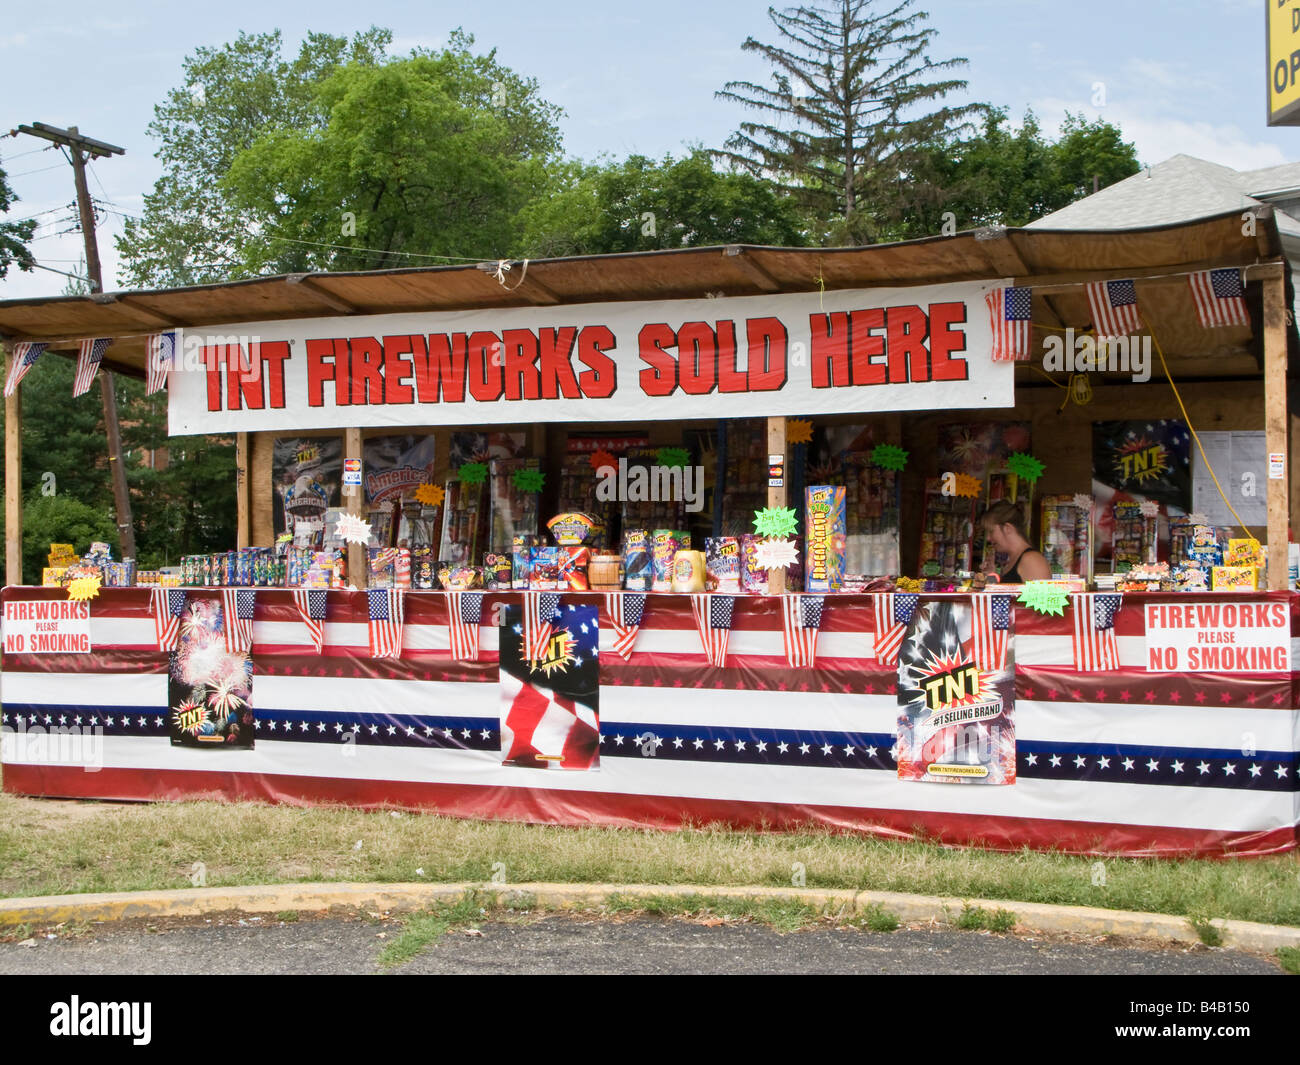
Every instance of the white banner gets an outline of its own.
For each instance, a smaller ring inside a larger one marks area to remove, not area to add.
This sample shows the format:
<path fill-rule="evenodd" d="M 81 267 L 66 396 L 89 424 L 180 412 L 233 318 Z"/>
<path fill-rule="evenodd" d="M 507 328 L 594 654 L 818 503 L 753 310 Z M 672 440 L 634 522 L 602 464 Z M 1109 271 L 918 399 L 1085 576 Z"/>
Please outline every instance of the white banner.
<path fill-rule="evenodd" d="M 8 654 L 58 654 L 91 652 L 90 629 L 91 612 L 89 603 L 65 600 L 44 600 L 14 601 L 4 602 L 4 622 L 3 629 L 4 651 Z"/>
<path fill-rule="evenodd" d="M 1229 600 L 1217 602 L 1213 595 L 1190 597 L 1187 603 L 1147 604 L 1146 609 L 1147 670 L 1153 672 L 1192 672 L 1247 673 L 1290 672 L 1291 635 L 1288 603 L 1282 600 L 1245 602 Z"/>
<path fill-rule="evenodd" d="M 1014 364 L 991 362 L 991 330 L 984 295 L 996 282 L 968 282 L 938 286 L 729 298 L 318 318 L 209 327 L 177 335 L 177 367 L 169 376 L 169 431 L 172 435 L 373 426 L 471 425 L 567 421 L 605 422 L 1003 407 L 1014 406 Z"/>

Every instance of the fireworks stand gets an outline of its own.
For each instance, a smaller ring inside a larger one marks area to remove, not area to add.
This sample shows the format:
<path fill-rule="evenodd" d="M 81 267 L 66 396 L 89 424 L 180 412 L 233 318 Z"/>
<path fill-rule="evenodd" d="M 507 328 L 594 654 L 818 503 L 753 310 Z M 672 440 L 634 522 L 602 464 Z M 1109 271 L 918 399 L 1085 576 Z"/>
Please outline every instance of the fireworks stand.
<path fill-rule="evenodd" d="M 669 828 L 702 821 L 775 828 L 805 825 L 950 843 L 1124 855 L 1266 855 L 1296 846 L 1300 750 L 1288 529 L 1298 527 L 1289 405 L 1288 267 L 1270 214 L 1245 238 L 1234 214 L 1121 233 L 995 230 L 861 249 L 710 248 L 534 262 L 507 286 L 497 265 L 272 277 L 198 288 L 0 302 L 7 357 L 3 724 L 4 789 L 22 795 L 154 800 L 194 797 L 405 807 L 468 817 Z M 235 438 L 239 542 L 217 556 L 173 560 L 167 573 L 133 573 L 82 545 L 52 553 L 50 584 L 21 567 L 21 375 L 34 357 L 78 357 L 81 340 L 106 337 L 113 372 L 165 374 L 170 434 Z M 1004 566 L 985 549 L 977 514 L 995 498 L 1016 499 L 1056 578 L 1019 587 L 986 585 L 978 569 Z M 1242 288 L 1211 322 L 1195 281 L 1213 269 L 1233 272 Z"/>

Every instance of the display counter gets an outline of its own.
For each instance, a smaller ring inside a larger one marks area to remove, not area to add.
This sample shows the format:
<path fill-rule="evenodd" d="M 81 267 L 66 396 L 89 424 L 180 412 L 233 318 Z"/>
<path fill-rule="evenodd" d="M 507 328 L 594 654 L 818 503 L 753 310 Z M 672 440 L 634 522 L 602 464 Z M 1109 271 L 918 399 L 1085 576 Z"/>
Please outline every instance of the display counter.
<path fill-rule="evenodd" d="M 499 653 L 525 620 L 520 593 L 485 594 L 474 660 L 453 658 L 447 593 L 407 592 L 398 658 L 376 657 L 367 592 L 327 591 L 321 654 L 289 589 L 257 589 L 251 648 L 251 689 L 238 707 L 252 721 L 240 743 L 181 744 L 152 592 L 145 588 L 105 589 L 88 604 L 88 618 L 41 622 L 42 604 L 70 605 L 62 588 L 7 587 L 3 669 L 4 789 L 13 794 L 129 800 L 208 798 L 419 809 L 454 816 L 537 822 L 669 828 L 704 823 L 783 829 L 812 826 L 894 838 L 1102 855 L 1167 856 L 1264 855 L 1294 848 L 1300 819 L 1300 731 L 1293 646 L 1300 600 L 1289 592 L 1201 595 L 1129 594 L 1113 618 L 1117 668 L 1079 668 L 1078 595 L 1056 617 L 1013 606 L 1006 634 L 1007 720 L 1015 719 L 1004 782 L 902 778 L 896 761 L 900 719 L 896 663 L 877 660 L 876 603 L 870 595 L 825 596 L 812 666 L 796 667 L 785 597 L 737 597 L 721 666 L 713 665 L 689 595 L 650 595 L 627 659 L 615 652 L 609 602 L 602 593 L 564 593 L 554 631 L 569 615 L 598 630 L 599 664 L 586 706 L 545 687 L 581 667 L 581 639 L 567 648 L 564 668 L 540 670 L 537 692 L 500 668 Z M 1231 605 L 1283 619 L 1285 657 L 1223 656 L 1224 672 L 1155 671 L 1181 662 L 1169 622 L 1231 645 L 1239 613 L 1196 616 L 1185 608 Z M 71 640 L 88 629 L 89 652 L 14 650 L 13 636 L 45 624 Z M 536 748 L 561 752 L 518 760 L 520 707 L 528 710 Z M 220 603 L 220 589 L 186 589 L 187 603 Z M 921 596 L 920 606 L 948 602 L 972 609 L 969 596 Z M 1161 624 L 1160 639 L 1148 639 L 1148 615 Z M 1286 669 L 1242 668 L 1280 660 Z M 1180 612 L 1147 615 L 1161 605 Z"/>

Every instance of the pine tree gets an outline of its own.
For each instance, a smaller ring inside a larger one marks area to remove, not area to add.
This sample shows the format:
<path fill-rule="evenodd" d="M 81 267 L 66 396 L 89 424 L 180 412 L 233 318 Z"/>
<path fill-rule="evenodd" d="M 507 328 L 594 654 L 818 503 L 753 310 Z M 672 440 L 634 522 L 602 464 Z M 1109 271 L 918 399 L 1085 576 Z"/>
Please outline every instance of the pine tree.
<path fill-rule="evenodd" d="M 897 213 L 896 194 L 925 146 L 969 128 L 969 118 L 984 111 L 984 105 L 945 106 L 925 114 L 926 104 L 967 88 L 963 80 L 929 80 L 935 73 L 966 65 L 962 58 L 934 62 L 925 54 L 936 30 L 922 26 L 929 14 L 910 10 L 915 0 L 905 0 L 886 10 L 878 0 L 833 0 L 829 6 L 806 6 L 768 13 L 782 39 L 779 44 L 765 44 L 748 37 L 741 49 L 759 54 L 776 68 L 771 88 L 748 82 L 729 82 L 716 95 L 761 112 L 768 122 L 744 122 L 717 155 L 744 171 L 773 180 L 828 223 L 825 238 L 870 243 Z"/>

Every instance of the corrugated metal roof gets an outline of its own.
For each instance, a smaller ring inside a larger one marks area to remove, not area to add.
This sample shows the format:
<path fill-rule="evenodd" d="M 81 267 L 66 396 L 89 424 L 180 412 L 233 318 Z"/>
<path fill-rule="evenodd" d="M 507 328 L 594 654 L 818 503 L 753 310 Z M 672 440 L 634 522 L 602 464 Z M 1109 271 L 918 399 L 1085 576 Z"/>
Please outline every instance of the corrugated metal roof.
<path fill-rule="evenodd" d="M 497 265 L 423 267 L 367 272 L 277 276 L 186 288 L 0 301 L 0 333 L 8 339 L 53 340 L 53 350 L 72 351 L 75 339 L 91 336 L 118 337 L 104 362 L 111 369 L 143 375 L 143 335 L 167 327 L 203 327 L 316 316 L 481 309 L 496 307 L 754 295 L 770 293 L 937 284 L 945 281 L 1005 278 L 1041 284 L 1121 277 L 1175 274 L 1186 269 L 1246 265 L 1279 259 L 1281 248 L 1273 211 L 1263 208 L 1256 237 L 1243 237 L 1239 210 L 1193 222 L 1100 232 L 1040 228 L 987 230 L 863 248 L 816 249 L 733 246 L 566 258 L 512 264 L 503 284 L 496 278 Z M 1186 285 L 1139 283 L 1143 310 L 1168 353 L 1205 358 L 1215 373 L 1250 370 L 1249 328 L 1204 330 L 1197 324 Z M 1092 319 L 1081 287 L 1035 299 L 1035 319 L 1084 328 Z"/>

